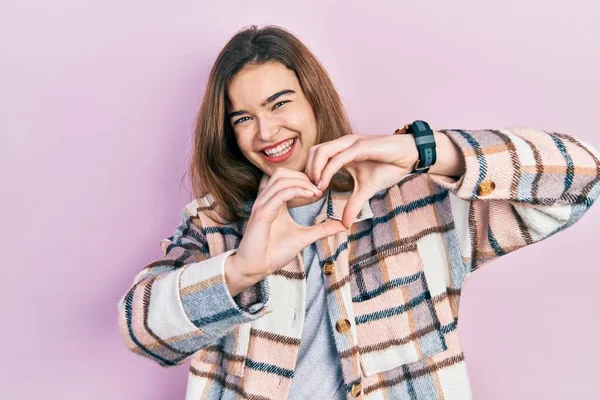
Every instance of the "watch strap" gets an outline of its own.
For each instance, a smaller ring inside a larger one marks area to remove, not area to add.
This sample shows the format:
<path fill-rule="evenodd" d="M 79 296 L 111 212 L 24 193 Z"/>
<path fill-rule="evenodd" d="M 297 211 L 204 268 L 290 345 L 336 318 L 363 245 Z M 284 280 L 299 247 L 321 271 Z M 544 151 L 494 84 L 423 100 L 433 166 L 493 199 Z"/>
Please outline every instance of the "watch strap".
<path fill-rule="evenodd" d="M 396 130 L 395 134 L 409 133 L 413 135 L 418 152 L 418 160 L 413 169 L 413 173 L 426 173 L 431 166 L 435 164 L 437 156 L 436 151 L 436 146 L 434 133 L 427 122 L 420 120 L 413 121 L 414 122 Z"/>

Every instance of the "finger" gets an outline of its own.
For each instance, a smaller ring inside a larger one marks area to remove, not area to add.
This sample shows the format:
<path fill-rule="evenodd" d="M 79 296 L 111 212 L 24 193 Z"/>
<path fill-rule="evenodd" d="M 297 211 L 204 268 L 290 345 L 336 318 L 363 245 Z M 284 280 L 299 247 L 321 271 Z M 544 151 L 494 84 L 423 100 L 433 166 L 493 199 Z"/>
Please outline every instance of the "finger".
<path fill-rule="evenodd" d="M 285 177 L 279 179 L 273 184 L 265 188 L 261 193 L 260 198 L 257 198 L 255 204 L 260 207 L 267 203 L 270 199 L 278 193 L 285 190 L 289 188 L 296 187 L 304 190 L 308 190 L 313 196 L 323 193 L 311 183 L 306 177 L 302 178 L 291 178 Z"/>
<path fill-rule="evenodd" d="M 309 178 L 315 185 L 319 182 L 315 180 L 312 169 L 312 166 L 315 152 L 320 145 L 313 145 L 309 150 L 309 152 L 306 164 L 304 170 L 305 173 Z"/>
<path fill-rule="evenodd" d="M 328 163 L 329 159 L 333 157 L 337 154 L 344 151 L 348 148 L 353 145 L 356 140 L 356 135 L 345 135 L 345 136 L 323 144 L 316 149 L 311 165 L 309 166 L 309 170 L 311 173 L 314 181 L 318 184 L 319 180 L 321 180 L 321 172 Z M 323 189 L 323 186 L 319 187 Z"/>
<path fill-rule="evenodd" d="M 310 179 L 302 172 L 294 170 L 287 168 L 281 167 L 276 169 L 274 173 L 270 177 L 265 175 L 261 180 L 259 185 L 259 189 L 257 197 L 257 201 L 260 195 L 271 186 L 277 183 L 279 179 L 288 177 L 306 180 L 306 181 L 310 182 Z"/>
<path fill-rule="evenodd" d="M 321 184 L 317 187 L 322 188 L 326 188 L 334 174 L 341 169 L 345 165 L 357 160 L 360 154 L 360 147 L 357 145 L 353 145 L 344 151 L 339 153 L 330 159 L 326 166 L 324 168 L 320 175 Z"/>
<path fill-rule="evenodd" d="M 304 234 L 302 235 L 300 239 L 304 248 L 323 238 L 342 232 L 346 230 L 346 228 L 340 221 L 336 220 L 328 220 L 319 224 L 308 227 L 303 227 Z"/>
<path fill-rule="evenodd" d="M 272 175 L 267 186 L 275 184 L 279 179 L 284 178 L 295 178 L 302 179 L 306 180 L 310 182 L 310 178 L 303 172 L 282 167 L 276 169 L 276 170 Z"/>
<path fill-rule="evenodd" d="M 358 215 L 367 201 L 369 201 L 370 197 L 365 191 L 358 190 L 352 194 L 345 206 L 342 217 L 342 222 L 345 227 L 350 228 L 354 220 Z"/>
<path fill-rule="evenodd" d="M 296 197 L 305 197 L 305 198 L 314 196 L 314 193 L 312 191 L 304 189 L 300 187 L 290 187 L 285 189 L 278 192 L 267 201 L 261 208 L 265 212 L 271 213 L 275 213 L 285 204 L 290 200 Z"/>

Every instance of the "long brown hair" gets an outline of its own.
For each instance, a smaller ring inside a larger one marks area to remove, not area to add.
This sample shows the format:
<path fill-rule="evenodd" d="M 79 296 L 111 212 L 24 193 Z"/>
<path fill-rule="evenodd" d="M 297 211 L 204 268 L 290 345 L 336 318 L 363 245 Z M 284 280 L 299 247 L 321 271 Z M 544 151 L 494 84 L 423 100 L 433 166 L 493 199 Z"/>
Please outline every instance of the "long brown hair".
<path fill-rule="evenodd" d="M 214 210 L 225 223 L 236 222 L 248 217 L 244 205 L 256 198 L 262 171 L 246 159 L 238 146 L 231 126 L 226 116 L 228 111 L 227 86 L 236 73 L 248 65 L 260 65 L 270 61 L 279 62 L 295 72 L 304 93 L 312 107 L 317 123 L 316 143 L 323 143 L 354 132 L 335 87 L 326 70 L 305 45 L 290 32 L 278 26 L 269 25 L 259 29 L 255 24 L 237 32 L 227 43 L 219 54 L 210 72 L 208 81 L 196 120 L 192 155 L 188 170 L 191 174 L 192 197 L 199 198 L 210 193 L 216 202 Z M 354 186 L 353 178 L 344 170 L 340 170 L 331 180 L 330 187 L 338 192 L 352 190 Z"/>

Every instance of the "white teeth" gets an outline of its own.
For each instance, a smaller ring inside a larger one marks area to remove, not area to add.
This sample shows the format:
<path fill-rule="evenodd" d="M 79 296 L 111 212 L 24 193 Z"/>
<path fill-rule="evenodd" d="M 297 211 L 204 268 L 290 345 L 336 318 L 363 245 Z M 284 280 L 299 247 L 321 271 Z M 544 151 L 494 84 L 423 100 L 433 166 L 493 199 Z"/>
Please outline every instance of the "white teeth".
<path fill-rule="evenodd" d="M 288 152 L 291 148 L 295 140 L 295 138 L 294 138 L 280 145 L 273 149 L 265 150 L 264 151 L 267 155 L 271 157 L 275 157 L 280 156 Z"/>
<path fill-rule="evenodd" d="M 275 148 L 269 149 L 264 151 L 269 155 L 278 153 L 280 152 L 292 144 L 293 140 L 288 141 L 280 145 Z"/>
<path fill-rule="evenodd" d="M 290 150 L 291 147 L 288 147 L 284 150 L 279 152 L 273 153 L 268 153 L 269 156 L 273 157 L 277 157 L 282 155 L 286 153 Z"/>

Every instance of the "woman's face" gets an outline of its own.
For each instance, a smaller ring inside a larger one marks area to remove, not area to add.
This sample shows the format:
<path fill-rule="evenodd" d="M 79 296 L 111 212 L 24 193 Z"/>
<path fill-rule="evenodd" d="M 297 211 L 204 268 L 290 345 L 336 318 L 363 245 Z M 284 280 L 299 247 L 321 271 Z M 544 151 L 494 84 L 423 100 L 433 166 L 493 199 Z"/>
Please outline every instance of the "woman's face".
<path fill-rule="evenodd" d="M 315 144 L 317 131 L 316 119 L 312 108 L 304 94 L 295 73 L 278 62 L 269 62 L 262 65 L 247 66 L 234 76 L 227 89 L 227 94 L 231 107 L 228 111 L 228 117 L 238 145 L 245 157 L 270 177 L 279 166 L 303 172 L 306 164 L 309 148 Z M 263 150 L 271 148 L 268 155 Z"/>

